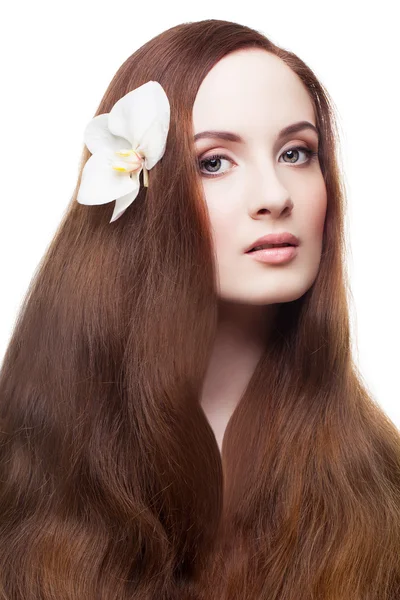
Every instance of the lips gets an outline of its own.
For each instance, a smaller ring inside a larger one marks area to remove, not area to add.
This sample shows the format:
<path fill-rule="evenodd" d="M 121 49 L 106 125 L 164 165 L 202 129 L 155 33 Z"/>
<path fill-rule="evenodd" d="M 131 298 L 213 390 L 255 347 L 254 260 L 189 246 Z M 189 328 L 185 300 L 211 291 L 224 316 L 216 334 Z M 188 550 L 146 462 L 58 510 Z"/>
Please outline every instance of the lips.
<path fill-rule="evenodd" d="M 279 232 L 281 233 L 269 234 L 264 236 L 256 240 L 249 246 L 244 250 L 245 253 L 249 252 L 256 247 L 265 245 L 269 245 L 276 246 L 284 244 L 288 244 L 292 246 L 299 246 L 299 239 L 294 235 L 289 232 Z"/>
<path fill-rule="evenodd" d="M 248 251 L 249 252 L 253 252 L 264 249 L 268 249 L 284 247 L 294 246 L 293 244 L 283 243 L 281 244 L 265 244 L 257 246 Z"/>

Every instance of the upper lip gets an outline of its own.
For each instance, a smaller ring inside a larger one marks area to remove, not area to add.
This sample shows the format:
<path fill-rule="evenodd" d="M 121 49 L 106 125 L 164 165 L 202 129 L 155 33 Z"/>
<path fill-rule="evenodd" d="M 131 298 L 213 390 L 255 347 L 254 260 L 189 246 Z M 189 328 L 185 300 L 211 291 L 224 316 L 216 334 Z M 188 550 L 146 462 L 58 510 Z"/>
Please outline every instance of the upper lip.
<path fill-rule="evenodd" d="M 269 234 L 262 237 L 254 241 L 245 251 L 246 253 L 255 247 L 265 244 L 273 244 L 288 243 L 297 246 L 299 245 L 299 241 L 296 236 L 288 232 L 283 232 L 281 233 Z"/>

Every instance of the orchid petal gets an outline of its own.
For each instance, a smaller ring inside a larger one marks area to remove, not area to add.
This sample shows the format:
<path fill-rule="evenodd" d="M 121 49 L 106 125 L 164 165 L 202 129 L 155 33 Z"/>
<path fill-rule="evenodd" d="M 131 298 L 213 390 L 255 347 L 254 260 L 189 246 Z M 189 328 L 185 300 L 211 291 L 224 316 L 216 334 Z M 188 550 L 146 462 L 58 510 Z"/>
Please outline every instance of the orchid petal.
<path fill-rule="evenodd" d="M 134 182 L 135 186 L 134 190 L 124 196 L 118 198 L 116 201 L 112 217 L 110 223 L 118 219 L 125 211 L 130 204 L 134 201 L 138 194 L 140 187 L 139 173 L 133 173 L 131 179 Z"/>
<path fill-rule="evenodd" d="M 125 147 L 130 146 L 130 142 L 125 138 L 116 136 L 111 133 L 108 126 L 109 118 L 109 113 L 98 115 L 91 120 L 86 127 L 84 133 L 84 142 L 88 149 L 93 154 L 99 150 L 107 150 L 111 153 Z"/>
<path fill-rule="evenodd" d="M 169 125 L 165 125 L 165 121 L 154 121 L 146 132 L 137 150 L 139 152 L 144 155 L 145 159 L 144 164 L 149 171 L 160 159 L 165 153 L 167 137 Z"/>
<path fill-rule="evenodd" d="M 145 167 L 150 170 L 164 154 L 170 121 L 170 105 L 166 94 L 161 85 L 155 81 L 149 81 L 128 93 L 115 103 L 109 114 L 108 121 L 108 129 L 114 136 L 125 137 L 130 143 L 133 149 L 138 151 L 145 156 Z"/>
<path fill-rule="evenodd" d="M 90 157 L 83 168 L 82 177 L 78 194 L 77 201 L 82 204 L 89 205 L 97 205 L 104 204 L 125 196 L 130 193 L 138 193 L 139 187 L 139 176 L 141 169 L 131 174 L 117 171 L 112 168 L 113 161 L 113 157 L 107 150 L 98 151 Z"/>

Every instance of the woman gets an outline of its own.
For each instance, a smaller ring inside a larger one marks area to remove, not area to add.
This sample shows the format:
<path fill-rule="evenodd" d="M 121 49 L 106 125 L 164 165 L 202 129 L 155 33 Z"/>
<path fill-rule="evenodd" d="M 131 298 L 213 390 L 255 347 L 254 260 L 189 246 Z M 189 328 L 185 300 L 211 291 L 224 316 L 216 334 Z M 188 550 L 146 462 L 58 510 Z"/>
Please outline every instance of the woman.
<path fill-rule="evenodd" d="M 86 146 L 72 202 L 30 288 L 5 356 L 0 382 L 1 431 L 0 470 L 0 597 L 6 599 L 40 599 L 341 600 L 394 600 L 400 597 L 400 433 L 366 391 L 351 354 L 344 234 L 345 193 L 337 159 L 335 118 L 329 95 L 306 64 L 253 29 L 227 21 L 208 20 L 174 26 L 148 42 L 125 61 L 113 78 L 95 115 L 111 115 L 117 102 L 151 82 L 161 88 L 162 126 L 157 130 L 158 156 L 128 150 L 119 154 L 125 194 L 111 203 L 93 169 L 97 159 Z M 286 249 L 251 251 L 264 243 L 262 236 L 286 232 L 293 237 L 272 240 L 293 244 Z M 88 128 L 86 137 L 97 145 L 103 140 Z M 209 129 L 232 133 L 210 137 Z"/>

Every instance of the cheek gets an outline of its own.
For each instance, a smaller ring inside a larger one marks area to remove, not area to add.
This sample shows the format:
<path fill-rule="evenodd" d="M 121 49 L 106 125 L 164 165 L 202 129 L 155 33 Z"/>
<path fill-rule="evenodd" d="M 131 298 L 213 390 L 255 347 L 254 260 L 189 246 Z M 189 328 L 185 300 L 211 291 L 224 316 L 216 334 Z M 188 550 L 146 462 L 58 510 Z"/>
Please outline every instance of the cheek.
<path fill-rule="evenodd" d="M 232 248 L 237 240 L 235 240 L 235 233 L 239 230 L 237 221 L 232 213 L 228 211 L 214 210 L 209 208 L 209 214 L 215 248 L 222 253 L 225 249 Z"/>
<path fill-rule="evenodd" d="M 316 236 L 322 238 L 324 227 L 326 212 L 326 202 L 318 202 L 315 207 L 312 215 L 310 215 L 310 219 L 309 221 L 312 226 L 312 233 Z"/>

